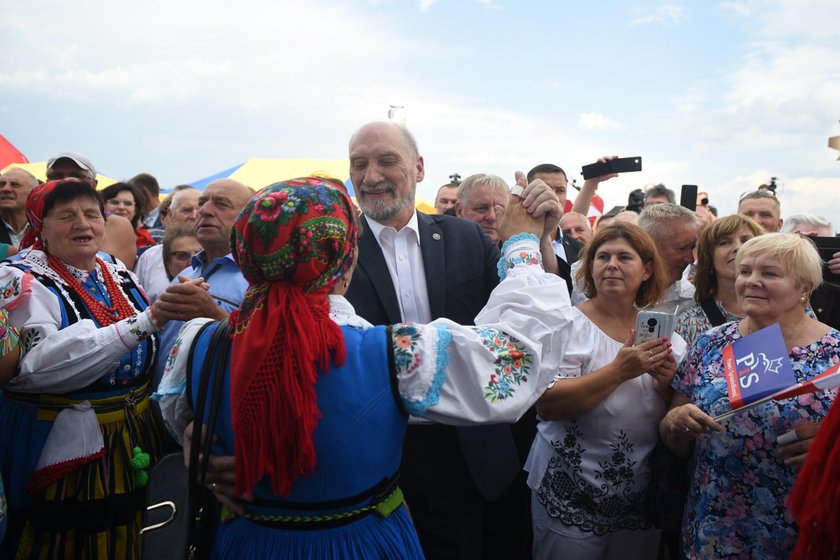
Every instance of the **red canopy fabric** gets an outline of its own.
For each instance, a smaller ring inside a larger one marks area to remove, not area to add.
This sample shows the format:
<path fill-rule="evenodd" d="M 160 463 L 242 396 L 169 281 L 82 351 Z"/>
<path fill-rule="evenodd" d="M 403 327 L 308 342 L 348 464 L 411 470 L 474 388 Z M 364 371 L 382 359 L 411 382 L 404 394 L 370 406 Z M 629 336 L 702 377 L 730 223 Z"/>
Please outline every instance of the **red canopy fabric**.
<path fill-rule="evenodd" d="M 4 168 L 10 164 L 15 163 L 28 163 L 28 159 L 7 140 L 0 134 L 0 169 Z"/>

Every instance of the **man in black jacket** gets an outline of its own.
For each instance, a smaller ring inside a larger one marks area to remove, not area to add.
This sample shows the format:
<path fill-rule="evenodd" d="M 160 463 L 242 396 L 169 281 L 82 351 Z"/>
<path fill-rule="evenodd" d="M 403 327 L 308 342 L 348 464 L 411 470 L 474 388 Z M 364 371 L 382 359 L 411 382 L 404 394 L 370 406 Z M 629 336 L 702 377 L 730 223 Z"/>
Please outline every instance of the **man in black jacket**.
<path fill-rule="evenodd" d="M 19 249 L 21 241 L 28 226 L 25 207 L 29 192 L 38 184 L 39 180 L 23 169 L 13 168 L 0 176 L 0 226 L 0 243 L 4 243 Z"/>
<path fill-rule="evenodd" d="M 359 261 L 346 296 L 361 316 L 374 324 L 391 324 L 403 321 L 428 322 L 441 316 L 463 324 L 471 324 L 498 282 L 497 263 L 501 252 L 477 224 L 444 215 L 429 216 L 414 210 L 416 184 L 423 179 L 425 168 L 414 138 L 405 127 L 389 122 L 377 122 L 364 125 L 350 140 L 350 174 L 363 215 L 364 231 L 359 240 Z M 412 418 L 406 436 L 400 481 L 425 554 L 430 559 L 478 559 L 490 556 L 482 553 L 483 510 L 486 504 L 499 498 L 521 469 L 509 425 L 454 428 Z M 545 194 L 550 197 L 554 224 L 560 218 L 556 198 L 545 188 Z"/>
<path fill-rule="evenodd" d="M 578 260 L 583 244 L 572 237 L 563 235 L 562 230 L 558 227 L 557 232 L 552 245 L 558 258 L 559 275 L 566 280 L 571 295 L 573 284 L 571 277 L 571 265 Z M 546 163 L 535 166 L 528 172 L 527 179 L 529 183 L 535 180 L 540 179 L 553 189 L 560 202 L 561 209 L 565 209 L 567 194 L 567 177 L 564 170 L 557 165 Z"/>

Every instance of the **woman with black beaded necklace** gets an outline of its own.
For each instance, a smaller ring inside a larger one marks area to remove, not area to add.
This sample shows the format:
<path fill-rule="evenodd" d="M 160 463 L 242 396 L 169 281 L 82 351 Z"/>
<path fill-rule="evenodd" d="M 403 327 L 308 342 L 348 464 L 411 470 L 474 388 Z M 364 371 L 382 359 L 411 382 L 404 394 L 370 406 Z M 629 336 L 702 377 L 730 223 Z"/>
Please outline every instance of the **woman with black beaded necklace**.
<path fill-rule="evenodd" d="M 0 266 L 0 305 L 9 311 L 9 324 L 21 330 L 22 359 L 16 375 L 4 386 L 0 401 L 0 467 L 7 491 L 10 526 L 0 556 L 71 558 L 135 558 L 139 556 L 138 528 L 149 464 L 157 458 L 160 442 L 159 432 L 149 406 L 149 382 L 157 345 L 155 319 L 146 297 L 133 275 L 119 262 L 98 253 L 105 237 L 102 202 L 90 184 L 76 180 L 59 180 L 35 187 L 27 200 L 27 215 L 30 225 L 30 249 L 23 258 Z"/>

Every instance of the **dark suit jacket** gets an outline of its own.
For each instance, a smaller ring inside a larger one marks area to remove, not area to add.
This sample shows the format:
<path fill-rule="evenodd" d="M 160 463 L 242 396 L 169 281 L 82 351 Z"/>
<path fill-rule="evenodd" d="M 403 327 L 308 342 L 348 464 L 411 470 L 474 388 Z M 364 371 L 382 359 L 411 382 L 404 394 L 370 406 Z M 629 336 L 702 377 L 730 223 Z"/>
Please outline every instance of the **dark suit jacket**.
<path fill-rule="evenodd" d="M 815 314 L 820 321 L 836 329 L 840 330 L 840 286 L 828 282 L 824 282 L 815 289 L 810 298 L 810 302 Z"/>
<path fill-rule="evenodd" d="M 11 244 L 11 240 L 10 233 L 5 223 L 0 219 L 0 243 Z"/>
<path fill-rule="evenodd" d="M 461 324 L 473 324 L 475 317 L 483 307 L 499 280 L 496 266 L 501 254 L 477 223 L 442 215 L 428 215 L 418 212 L 418 226 L 432 320 L 443 316 Z M 397 298 L 383 254 L 363 216 L 364 231 L 359 239 L 359 260 L 346 296 L 359 314 L 374 325 L 398 323 L 402 321 Z"/>
<path fill-rule="evenodd" d="M 562 242 L 566 255 L 566 261 L 557 255 L 557 262 L 560 276 L 567 282 L 570 297 L 573 289 L 573 282 L 571 276 L 571 265 L 578 260 L 580 253 L 584 247 L 582 243 L 567 235 L 562 235 Z"/>
<path fill-rule="evenodd" d="M 497 267 L 501 253 L 477 223 L 444 215 L 428 215 L 418 212 L 418 226 L 432 319 L 447 318 L 461 324 L 471 325 L 488 300 L 490 294 L 499 281 Z M 520 468 L 509 425 L 457 428 L 463 457 L 478 489 L 487 500 L 495 500 L 512 481 Z M 359 260 L 346 296 L 359 314 L 373 324 L 394 324 L 402 321 L 397 298 L 383 254 L 368 226 L 359 239 Z"/>

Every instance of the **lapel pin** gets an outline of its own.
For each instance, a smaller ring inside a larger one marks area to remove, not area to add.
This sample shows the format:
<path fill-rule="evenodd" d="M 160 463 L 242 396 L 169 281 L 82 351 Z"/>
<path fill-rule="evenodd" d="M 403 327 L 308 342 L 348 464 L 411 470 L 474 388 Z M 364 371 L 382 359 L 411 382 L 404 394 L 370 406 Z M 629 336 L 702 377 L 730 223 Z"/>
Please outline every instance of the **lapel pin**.
<path fill-rule="evenodd" d="M 436 232 L 432 234 L 432 238 L 435 240 L 439 240 L 441 239 L 441 235 L 438 233 Z"/>

